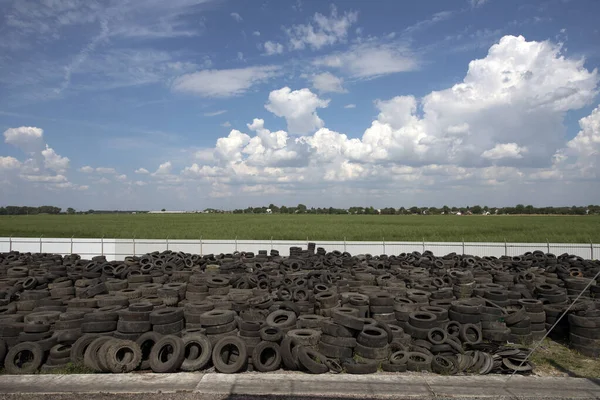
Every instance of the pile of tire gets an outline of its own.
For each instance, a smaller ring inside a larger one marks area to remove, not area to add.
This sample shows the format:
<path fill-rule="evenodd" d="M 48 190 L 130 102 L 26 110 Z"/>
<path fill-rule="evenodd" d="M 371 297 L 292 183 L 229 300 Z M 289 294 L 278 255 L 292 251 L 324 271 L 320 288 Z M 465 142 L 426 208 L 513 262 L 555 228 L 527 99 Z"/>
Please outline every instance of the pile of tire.
<path fill-rule="evenodd" d="M 542 338 L 553 325 L 553 336 L 568 339 L 575 350 L 594 357 L 600 353 L 598 286 L 589 280 L 600 270 L 600 262 L 565 254 L 558 256 L 537 251 L 514 257 L 479 257 L 453 254 L 437 257 L 429 251 L 377 256 L 330 252 L 311 243 L 307 250 L 291 247 L 289 257 L 280 256 L 276 250 L 212 255 L 197 255 L 171 251 L 155 252 L 121 261 L 107 261 L 103 256 L 86 260 L 75 254 L 66 256 L 42 253 L 0 253 L 0 361 L 8 374 L 60 371 L 70 364 L 86 366 L 88 371 L 122 373 L 145 369 L 157 372 L 194 371 L 212 368 L 225 374 L 249 370 L 267 372 L 281 368 L 316 373 L 355 373 L 426 371 L 443 374 L 527 373 L 534 367 L 526 359 L 529 344 Z M 568 306 L 573 311 L 559 321 Z M 589 285 L 577 302 L 570 304 Z"/>

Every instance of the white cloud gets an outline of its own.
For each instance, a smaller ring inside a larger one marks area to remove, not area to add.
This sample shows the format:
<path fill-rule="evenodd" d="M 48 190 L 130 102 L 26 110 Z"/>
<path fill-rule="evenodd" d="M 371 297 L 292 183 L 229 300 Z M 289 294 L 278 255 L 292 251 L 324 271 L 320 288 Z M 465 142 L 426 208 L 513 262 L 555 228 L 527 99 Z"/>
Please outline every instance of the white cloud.
<path fill-rule="evenodd" d="M 27 175 L 23 174 L 19 176 L 25 180 L 32 182 L 56 183 L 63 182 L 67 181 L 67 178 L 63 175 Z"/>
<path fill-rule="evenodd" d="M 136 181 L 133 183 L 137 186 L 146 186 L 147 184 L 146 182 L 142 181 L 138 181 L 140 180 Z"/>
<path fill-rule="evenodd" d="M 121 174 L 121 175 L 116 176 L 116 180 L 123 182 L 127 180 L 127 176 L 125 174 Z"/>
<path fill-rule="evenodd" d="M 253 33 L 253 37 L 254 36 L 258 37 L 262 34 L 258 31 L 254 31 Z"/>
<path fill-rule="evenodd" d="M 243 19 L 240 15 L 239 13 L 233 12 L 230 15 L 235 21 L 239 22 L 243 21 Z"/>
<path fill-rule="evenodd" d="M 479 7 L 488 2 L 488 0 L 468 0 L 468 1 L 472 8 L 473 7 Z"/>
<path fill-rule="evenodd" d="M 312 76 L 312 82 L 313 88 L 314 88 L 322 93 L 326 93 L 330 92 L 337 93 L 343 93 L 347 91 L 343 87 L 343 79 L 335 76 L 329 72 L 325 72 Z"/>
<path fill-rule="evenodd" d="M 216 145 L 216 155 L 221 159 L 225 161 L 240 161 L 242 158 L 241 150 L 251 141 L 249 136 L 233 128 L 227 137 L 218 139 Z"/>
<path fill-rule="evenodd" d="M 115 168 L 109 167 L 98 167 L 94 170 L 98 173 L 103 174 L 116 174 L 116 172 Z"/>
<path fill-rule="evenodd" d="M 299 90 L 292 91 L 289 87 L 284 87 L 269 93 L 269 102 L 264 106 L 267 110 L 278 116 L 286 119 L 288 130 L 294 134 L 304 134 L 319 128 L 323 126 L 323 122 L 318 116 L 316 112 L 317 108 L 325 108 L 329 105 L 329 100 L 323 100 L 306 88 Z"/>
<path fill-rule="evenodd" d="M 220 125 L 223 127 L 227 127 L 227 128 L 232 126 L 230 122 L 228 121 L 226 121 Z"/>
<path fill-rule="evenodd" d="M 2 170 L 17 169 L 21 167 L 21 162 L 15 158 L 10 156 L 0 156 L 0 170 Z"/>
<path fill-rule="evenodd" d="M 149 171 L 147 169 L 143 168 L 139 168 L 134 171 L 137 174 L 149 174 Z"/>
<path fill-rule="evenodd" d="M 338 15 L 336 7 L 332 6 L 329 18 L 317 12 L 308 24 L 295 25 L 285 30 L 289 38 L 289 45 L 292 50 L 301 50 L 308 46 L 313 49 L 319 49 L 323 47 L 332 45 L 346 40 L 349 28 L 358 20 L 358 12 L 346 12 L 342 15 Z"/>
<path fill-rule="evenodd" d="M 172 165 L 170 161 L 167 161 L 167 162 L 160 164 L 157 170 L 152 174 L 153 176 L 160 175 L 169 175 L 172 169 Z"/>
<path fill-rule="evenodd" d="M 491 149 L 484 151 L 480 156 L 491 160 L 496 160 L 504 158 L 514 158 L 518 159 L 523 158 L 523 154 L 527 152 L 527 147 L 521 147 L 515 143 L 508 143 L 504 144 L 497 144 Z"/>
<path fill-rule="evenodd" d="M 95 169 L 93 167 L 89 166 L 84 166 L 80 168 L 79 167 L 79 171 L 88 174 L 86 173 L 90 173 L 94 172 Z"/>
<path fill-rule="evenodd" d="M 172 89 L 179 92 L 185 92 L 198 95 L 204 97 L 230 97 L 239 95 L 244 93 L 253 86 L 260 84 L 278 75 L 279 71 L 279 67 L 275 66 L 259 66 L 240 69 L 212 70 L 204 70 L 197 72 L 180 76 L 172 83 Z"/>
<path fill-rule="evenodd" d="M 105 177 L 103 177 L 95 182 L 98 184 L 102 184 L 103 185 L 111 183 L 111 181 Z"/>
<path fill-rule="evenodd" d="M 352 109 L 356 108 L 356 105 L 354 104 L 348 104 L 343 107 L 347 109 Z"/>
<path fill-rule="evenodd" d="M 375 41 L 369 41 L 352 45 L 349 50 L 318 58 L 313 63 L 314 65 L 340 69 L 347 74 L 355 78 L 372 78 L 384 75 L 395 73 L 411 71 L 417 69 L 418 65 L 417 59 L 406 46 L 400 43 L 382 43 Z"/>
<path fill-rule="evenodd" d="M 270 41 L 266 41 L 268 42 L 265 42 L 263 46 L 264 46 L 265 54 L 268 55 L 280 54 L 283 53 L 284 49 L 283 45 L 279 43 Z"/>
<path fill-rule="evenodd" d="M 204 116 L 209 117 L 217 116 L 223 114 L 227 112 L 227 110 L 220 110 L 212 112 L 207 112 L 203 114 Z"/>
<path fill-rule="evenodd" d="M 53 149 L 46 145 L 46 149 L 41 152 L 44 159 L 44 165 L 46 168 L 54 170 L 56 172 L 63 172 L 69 168 L 69 164 L 70 160 L 66 157 L 62 157 L 56 153 Z"/>
<path fill-rule="evenodd" d="M 244 55 L 243 52 L 237 52 L 237 57 L 238 61 L 243 61 L 241 62 L 245 61 Z"/>
<path fill-rule="evenodd" d="M 35 127 L 22 126 L 17 128 L 10 128 L 4 131 L 5 143 L 13 145 L 19 148 L 25 152 L 35 152 L 43 149 L 43 129 Z"/>

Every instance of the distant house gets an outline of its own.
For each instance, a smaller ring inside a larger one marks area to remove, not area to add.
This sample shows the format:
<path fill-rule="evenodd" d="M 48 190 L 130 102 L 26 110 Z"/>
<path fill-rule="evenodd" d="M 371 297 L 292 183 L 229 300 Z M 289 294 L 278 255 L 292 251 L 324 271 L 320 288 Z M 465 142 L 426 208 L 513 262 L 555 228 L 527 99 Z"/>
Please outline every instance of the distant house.
<path fill-rule="evenodd" d="M 269 208 L 267 209 L 266 210 L 267 215 L 268 214 L 272 214 L 272 210 Z"/>

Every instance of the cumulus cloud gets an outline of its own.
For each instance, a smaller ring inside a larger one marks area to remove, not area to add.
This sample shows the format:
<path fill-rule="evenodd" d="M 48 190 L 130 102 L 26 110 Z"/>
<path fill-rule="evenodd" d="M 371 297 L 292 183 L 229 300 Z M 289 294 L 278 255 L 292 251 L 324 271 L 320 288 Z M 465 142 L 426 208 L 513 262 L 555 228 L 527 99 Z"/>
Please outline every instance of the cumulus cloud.
<path fill-rule="evenodd" d="M 80 168 L 79 167 L 79 171 L 85 173 L 90 173 L 94 172 L 95 169 L 93 167 L 89 166 L 84 166 Z"/>
<path fill-rule="evenodd" d="M 318 116 L 316 112 L 317 108 L 326 108 L 329 104 L 329 100 L 323 100 L 306 88 L 293 91 L 287 86 L 278 90 L 272 91 L 269 95 L 269 102 L 264 106 L 267 110 L 278 116 L 286 119 L 288 131 L 294 134 L 304 134 L 319 128 L 323 126 L 323 122 Z"/>
<path fill-rule="evenodd" d="M 238 22 L 242 22 L 243 20 L 243 19 L 240 15 L 240 14 L 236 12 L 232 12 L 230 15 L 234 20 Z"/>
<path fill-rule="evenodd" d="M 356 105 L 354 104 L 348 104 L 343 107 L 347 109 L 352 109 L 356 108 Z"/>
<path fill-rule="evenodd" d="M 265 42 L 263 46 L 264 46 L 265 54 L 268 55 L 280 54 L 283 53 L 284 49 L 283 45 L 280 43 L 270 41 L 266 41 L 268 42 Z"/>
<path fill-rule="evenodd" d="M 147 169 L 143 168 L 139 168 L 134 171 L 137 174 L 149 174 L 149 171 Z"/>
<path fill-rule="evenodd" d="M 228 121 L 226 121 L 220 125 L 223 127 L 226 127 L 227 128 L 232 126 L 230 122 Z"/>
<path fill-rule="evenodd" d="M 491 149 L 484 151 L 480 156 L 491 160 L 496 160 L 504 158 L 523 158 L 523 154 L 527 152 L 527 148 L 521 147 L 515 143 L 508 143 L 504 144 L 497 144 Z"/>
<path fill-rule="evenodd" d="M 63 182 L 67 181 L 67 178 L 63 175 L 27 175 L 23 174 L 19 176 L 26 181 L 34 182 L 55 183 Z"/>
<path fill-rule="evenodd" d="M 566 112 L 590 104 L 597 92 L 598 72 L 586 70 L 582 60 L 563 56 L 558 45 L 548 42 L 526 41 L 523 37 L 506 36 L 493 46 L 484 58 L 469 63 L 464 79 L 447 89 L 431 92 L 420 99 L 407 95 L 374 101 L 378 116 L 358 139 L 327 128 L 315 112 L 328 105 L 328 101 L 321 99 L 307 88 L 294 90 L 287 87 L 271 92 L 265 108 L 287 121 L 288 130 L 272 132 L 266 128 L 264 120 L 257 118 L 247 125 L 250 133 L 232 130 L 227 137 L 218 139 L 214 149 L 215 159 L 196 163 L 184 170 L 183 175 L 190 179 L 206 181 L 219 190 L 214 194 L 250 192 L 257 188 L 273 188 L 281 193 L 306 187 L 315 189 L 326 182 L 333 188 L 338 182 L 341 195 L 351 188 L 375 196 L 392 196 L 403 184 L 412 191 L 435 187 L 440 191 L 475 182 L 479 188 L 498 187 L 509 183 L 515 188 L 534 180 L 553 179 L 586 163 L 588 178 L 596 175 L 600 140 L 600 107 L 580 121 L 581 132 L 565 145 L 563 121 Z M 305 135 L 298 137 L 289 136 L 288 132 Z M 210 154 L 211 149 L 202 149 L 203 154 Z M 456 201 L 471 202 L 470 198 Z M 372 189 L 365 189 L 366 181 Z"/>
<path fill-rule="evenodd" d="M 337 8 L 332 6 L 330 15 L 326 16 L 319 13 L 316 13 L 308 24 L 303 24 L 295 25 L 285 30 L 289 38 L 289 45 L 292 50 L 300 50 L 309 47 L 313 49 L 320 49 L 346 40 L 348 31 L 351 27 L 358 19 L 358 13 L 353 11 L 349 12 L 345 12 L 341 15 L 338 15 Z"/>
<path fill-rule="evenodd" d="M 114 178 L 116 178 L 116 180 L 123 182 L 127 180 L 127 176 L 124 174 L 120 174 L 122 175 L 118 175 Z"/>
<path fill-rule="evenodd" d="M 330 92 L 337 93 L 343 93 L 347 91 L 343 87 L 343 79 L 336 76 L 329 72 L 325 72 L 312 76 L 312 82 L 313 88 L 317 90 L 322 93 L 326 93 Z"/>
<path fill-rule="evenodd" d="M 10 156 L 0 156 L 0 170 L 8 170 L 17 169 L 21 167 L 21 162 L 15 158 Z"/>
<path fill-rule="evenodd" d="M 43 129 L 35 127 L 22 126 L 17 128 L 10 128 L 4 131 L 5 143 L 7 143 L 17 147 L 25 152 L 35 152 L 43 149 Z"/>
<path fill-rule="evenodd" d="M 257 66 L 239 69 L 205 70 L 183 75 L 175 79 L 172 85 L 174 91 L 194 94 L 203 97 L 230 97 L 242 94 L 252 87 L 268 80 L 278 75 L 279 71 L 279 67 L 275 66 Z"/>
<path fill-rule="evenodd" d="M 63 172 L 69 168 L 69 164 L 70 160 L 66 157 L 62 157 L 56 153 L 53 149 L 46 145 L 46 149 L 41 152 L 44 159 L 44 166 L 49 169 L 53 170 L 56 172 Z"/>
<path fill-rule="evenodd" d="M 167 161 L 167 162 L 160 164 L 158 168 L 152 175 L 156 175 L 158 176 L 163 175 L 169 175 L 172 169 L 172 165 L 170 161 Z"/>

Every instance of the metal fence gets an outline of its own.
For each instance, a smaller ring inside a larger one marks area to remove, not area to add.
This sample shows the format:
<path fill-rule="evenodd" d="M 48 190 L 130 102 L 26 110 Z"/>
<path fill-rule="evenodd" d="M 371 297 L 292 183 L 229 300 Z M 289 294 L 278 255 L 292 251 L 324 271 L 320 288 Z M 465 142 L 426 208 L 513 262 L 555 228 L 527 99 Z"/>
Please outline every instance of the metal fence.
<path fill-rule="evenodd" d="M 1 237 L 0 242 L 0 252 L 18 251 L 23 252 L 42 252 L 66 255 L 76 253 L 88 258 L 102 254 L 110 260 L 123 260 L 126 256 L 143 254 L 151 252 L 168 250 L 199 254 L 209 254 L 230 253 L 236 251 L 251 251 L 256 253 L 260 250 L 278 250 L 281 255 L 289 255 L 289 248 L 293 246 L 306 248 L 309 240 L 202 240 L 138 239 L 118 239 L 96 238 L 91 239 L 75 238 L 45 238 Z M 600 244 L 546 243 L 473 242 L 428 242 L 348 241 L 343 241 L 315 241 L 318 247 L 322 247 L 329 251 L 337 250 L 350 252 L 352 254 L 398 254 L 408 252 L 429 250 L 438 255 L 444 255 L 452 252 L 480 256 L 513 256 L 536 250 L 558 254 L 567 253 L 595 260 L 600 254 Z"/>

